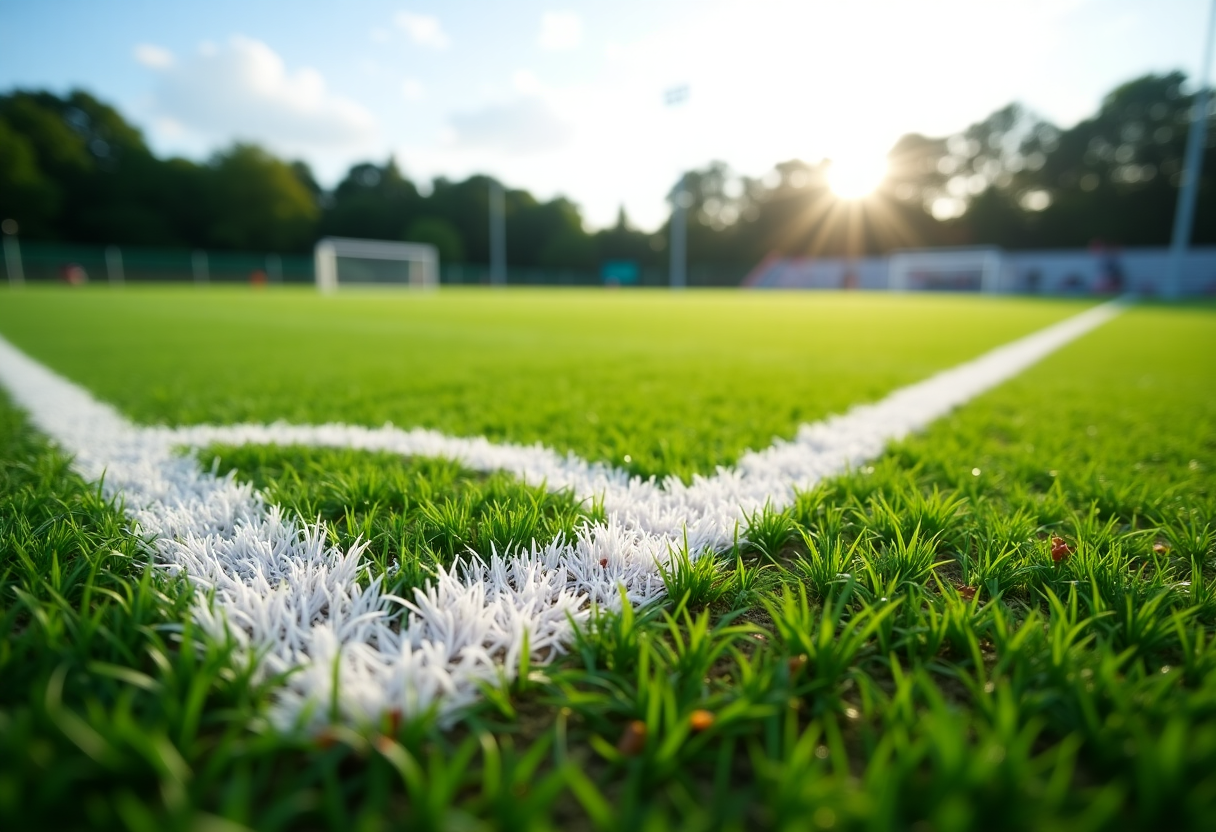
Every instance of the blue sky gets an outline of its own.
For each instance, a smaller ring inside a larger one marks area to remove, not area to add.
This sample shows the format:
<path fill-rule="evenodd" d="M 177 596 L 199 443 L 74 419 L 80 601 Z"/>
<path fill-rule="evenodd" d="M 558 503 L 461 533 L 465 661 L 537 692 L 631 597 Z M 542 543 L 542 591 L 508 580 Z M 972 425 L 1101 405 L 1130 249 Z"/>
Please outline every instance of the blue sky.
<path fill-rule="evenodd" d="M 200 158 L 236 139 L 257 141 L 278 153 L 308 160 L 324 183 L 333 185 L 352 162 L 393 156 L 416 181 L 485 171 L 544 197 L 562 193 L 581 205 L 590 226 L 610 225 L 622 204 L 638 226 L 655 228 L 666 216 L 664 197 L 680 170 L 720 158 L 741 174 L 760 177 L 777 161 L 828 157 L 863 174 L 880 170 L 885 151 L 902 132 L 948 135 L 1014 99 L 1064 127 L 1091 112 L 1111 86 L 1145 72 L 1179 68 L 1197 74 L 1208 0 L 859 0 L 831 2 L 776 0 L 614 0 L 610 2 L 379 2 L 234 2 L 0 1 L 0 88 L 86 89 L 116 105 L 141 128 L 156 151 Z M 663 91 L 687 84 L 688 103 L 666 108 Z"/>

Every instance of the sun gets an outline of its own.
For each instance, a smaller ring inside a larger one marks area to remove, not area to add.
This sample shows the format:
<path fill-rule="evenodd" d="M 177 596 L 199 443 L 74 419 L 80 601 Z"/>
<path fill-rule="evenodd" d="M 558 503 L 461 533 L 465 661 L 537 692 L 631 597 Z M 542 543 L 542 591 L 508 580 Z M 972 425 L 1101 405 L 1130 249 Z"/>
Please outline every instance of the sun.
<path fill-rule="evenodd" d="M 883 158 L 842 156 L 838 159 L 831 159 L 826 175 L 829 187 L 838 198 L 849 200 L 860 199 L 869 195 L 882 183 L 888 172 L 887 160 Z"/>

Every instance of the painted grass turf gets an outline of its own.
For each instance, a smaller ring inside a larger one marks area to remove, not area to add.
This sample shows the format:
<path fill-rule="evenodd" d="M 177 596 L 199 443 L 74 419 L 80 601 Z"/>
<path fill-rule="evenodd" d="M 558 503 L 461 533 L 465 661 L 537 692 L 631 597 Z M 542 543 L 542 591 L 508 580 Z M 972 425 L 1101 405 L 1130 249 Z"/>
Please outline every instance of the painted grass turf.
<path fill-rule="evenodd" d="M 451 828 L 1206 829 L 1216 805 L 1216 467 L 1216 316 L 1211 308 L 1134 310 L 888 452 L 870 468 L 822 485 L 786 513 L 756 516 L 747 547 L 669 575 L 672 603 L 589 627 L 567 660 L 527 675 L 510 691 L 492 692 L 456 731 L 442 733 L 425 722 L 335 731 L 315 741 L 276 736 L 256 727 L 266 695 L 226 660 L 223 644 L 182 652 L 166 622 L 181 621 L 181 587 L 152 577 L 106 507 L 5 407 L 0 426 L 0 759 L 22 763 L 0 766 L 0 818 L 101 828 L 184 829 L 225 821 L 254 828 Z M 335 536 L 373 535 L 372 569 L 428 545 L 437 559 L 460 542 L 505 533 L 486 518 L 498 515 L 550 534 L 587 506 L 447 465 L 331 451 L 218 448 L 217 457 L 291 504 L 333 518 Z M 1059 564 L 1049 554 L 1051 534 L 1063 535 L 1075 552 Z M 467 506 L 468 522 L 434 522 L 442 506 Z M 645 742 L 623 742 L 633 719 L 645 724 Z M 700 709 L 714 715 L 711 726 L 692 730 Z"/>
<path fill-rule="evenodd" d="M 648 474 L 711 472 L 749 448 L 766 448 L 775 436 L 791 436 L 796 426 L 868 401 L 1075 313 L 1084 302 L 915 296 L 790 293 L 690 292 L 686 293 L 519 290 L 497 292 L 446 290 L 431 294 L 353 293 L 324 298 L 309 290 L 199 290 L 191 287 L 65 290 L 45 287 L 0 294 L 0 331 L 16 345 L 143 423 L 326 422 L 433 427 L 450 434 L 546 445 Z"/>

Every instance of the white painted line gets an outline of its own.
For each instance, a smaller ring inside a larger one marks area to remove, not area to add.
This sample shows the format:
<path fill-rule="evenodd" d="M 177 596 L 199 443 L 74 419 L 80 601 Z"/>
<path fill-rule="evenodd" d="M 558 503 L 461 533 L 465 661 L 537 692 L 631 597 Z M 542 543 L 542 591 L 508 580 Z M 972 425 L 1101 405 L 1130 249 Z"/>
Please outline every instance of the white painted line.
<path fill-rule="evenodd" d="M 39 429 L 74 456 L 74 469 L 121 501 L 140 533 L 152 537 L 158 562 L 189 577 L 198 589 L 192 613 L 209 633 L 231 633 L 249 654 L 259 656 L 262 676 L 294 671 L 280 690 L 272 716 L 279 725 L 318 726 L 335 713 L 343 720 L 362 723 L 392 709 L 411 714 L 435 704 L 448 716 L 475 698 L 480 683 L 513 677 L 526 636 L 535 663 L 549 661 L 569 642 L 571 620 L 584 620 L 592 605 L 618 609 L 622 584 L 632 605 L 664 595 L 660 568 L 686 536 L 692 553 L 727 550 L 746 515 L 768 503 L 779 509 L 790 505 L 796 492 L 880 454 L 888 443 L 919 429 L 1120 313 L 1121 305 L 1102 305 L 897 392 L 880 401 L 799 429 L 794 439 L 743 455 L 736 466 L 690 482 L 641 480 L 616 469 L 543 448 L 448 437 L 433 431 L 345 426 L 240 425 L 173 428 L 134 426 L 115 410 L 0 339 L 0 380 Z M 345 552 L 325 546 L 323 530 L 284 516 L 246 485 L 202 470 L 193 454 L 181 455 L 176 448 L 200 448 L 216 442 L 295 444 L 389 451 L 405 455 L 451 458 L 475 470 L 509 470 L 528 483 L 573 491 L 578 498 L 603 497 L 608 520 L 581 528 L 574 539 L 510 552 L 469 554 L 411 600 L 391 598 L 362 569 L 360 546 Z"/>

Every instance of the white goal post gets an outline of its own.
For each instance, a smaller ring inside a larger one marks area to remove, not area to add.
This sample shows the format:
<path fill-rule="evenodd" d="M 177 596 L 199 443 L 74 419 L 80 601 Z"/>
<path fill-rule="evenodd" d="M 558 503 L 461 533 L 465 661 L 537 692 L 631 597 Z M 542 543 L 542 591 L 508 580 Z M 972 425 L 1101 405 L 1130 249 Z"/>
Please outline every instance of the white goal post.
<path fill-rule="evenodd" d="M 317 242 L 314 252 L 316 284 L 321 292 L 332 292 L 343 286 L 403 286 L 413 288 L 431 288 L 439 284 L 439 259 L 437 247 L 429 244 L 333 237 L 326 237 Z"/>
<path fill-rule="evenodd" d="M 1002 250 L 995 248 L 944 248 L 897 252 L 891 255 L 889 261 L 889 288 L 894 291 L 974 291 L 992 293 L 1000 291 L 1002 272 L 1006 265 Z"/>

